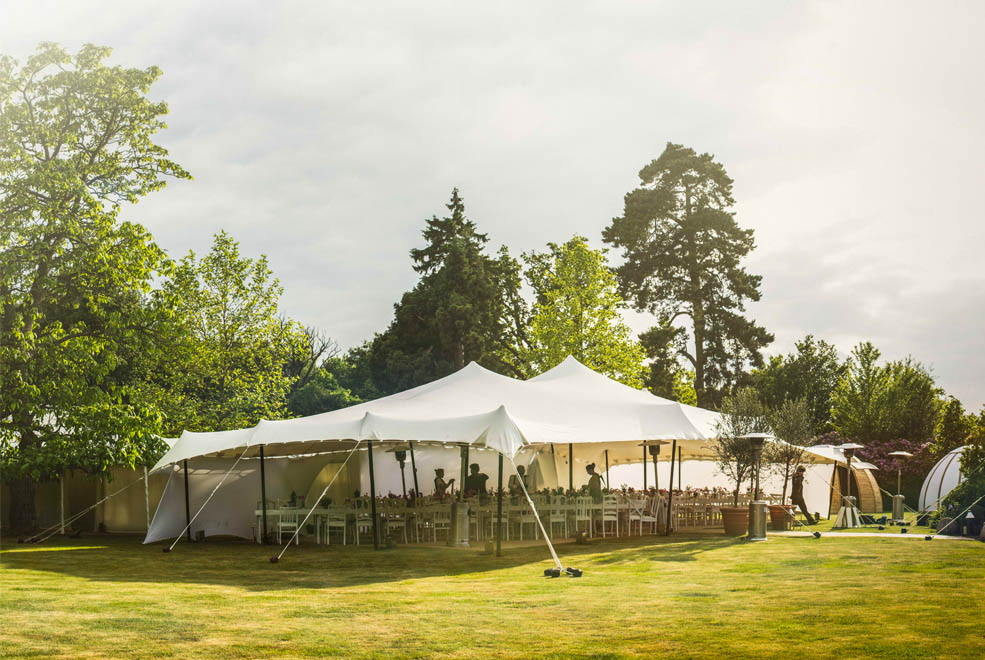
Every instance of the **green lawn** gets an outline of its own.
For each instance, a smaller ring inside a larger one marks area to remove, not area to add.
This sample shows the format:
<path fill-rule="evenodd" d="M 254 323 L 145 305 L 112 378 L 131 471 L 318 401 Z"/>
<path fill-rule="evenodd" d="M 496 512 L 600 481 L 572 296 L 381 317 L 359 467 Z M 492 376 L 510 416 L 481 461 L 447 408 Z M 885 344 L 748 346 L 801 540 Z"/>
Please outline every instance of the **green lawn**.
<path fill-rule="evenodd" d="M 550 564 L 545 547 L 510 548 L 503 559 L 441 547 L 402 547 L 396 550 L 305 546 L 290 549 L 279 565 L 267 562 L 271 549 L 243 543 L 180 544 L 172 554 L 162 554 L 160 546 L 142 547 L 136 538 L 95 538 L 33 546 L 7 546 L 0 554 L 0 637 L 3 657 L 121 658 L 260 658 L 335 657 L 358 658 L 622 658 L 626 657 L 721 658 L 979 658 L 985 653 L 982 588 L 985 583 L 985 547 L 982 543 L 871 538 L 774 538 L 761 544 L 707 535 L 559 546 L 565 564 L 585 569 L 583 579 L 540 577 Z"/>

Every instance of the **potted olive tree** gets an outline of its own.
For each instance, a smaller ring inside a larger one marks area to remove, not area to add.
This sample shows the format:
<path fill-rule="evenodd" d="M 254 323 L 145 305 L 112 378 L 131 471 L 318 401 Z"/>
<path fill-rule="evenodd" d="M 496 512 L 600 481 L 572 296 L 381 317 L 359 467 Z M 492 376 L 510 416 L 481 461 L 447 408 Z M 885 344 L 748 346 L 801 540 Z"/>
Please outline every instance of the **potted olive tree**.
<path fill-rule="evenodd" d="M 811 455 L 805 451 L 804 447 L 813 441 L 809 409 L 804 399 L 784 401 L 779 407 L 767 412 L 768 421 L 777 442 L 771 443 L 763 457 L 771 472 L 783 478 L 782 498 L 780 505 L 769 506 L 771 521 L 775 529 L 785 529 L 789 524 L 790 516 L 785 505 L 788 484 L 798 465 L 811 462 Z"/>
<path fill-rule="evenodd" d="M 756 453 L 750 440 L 746 436 L 751 433 L 762 431 L 766 426 L 764 407 L 754 389 L 746 388 L 724 399 L 720 417 L 717 427 L 717 441 L 714 448 L 714 452 L 718 470 L 734 484 L 733 497 L 733 507 L 722 507 L 722 516 L 726 535 L 742 535 L 748 530 L 748 508 L 738 506 L 739 493 L 743 482 L 752 475 L 756 462 Z"/>

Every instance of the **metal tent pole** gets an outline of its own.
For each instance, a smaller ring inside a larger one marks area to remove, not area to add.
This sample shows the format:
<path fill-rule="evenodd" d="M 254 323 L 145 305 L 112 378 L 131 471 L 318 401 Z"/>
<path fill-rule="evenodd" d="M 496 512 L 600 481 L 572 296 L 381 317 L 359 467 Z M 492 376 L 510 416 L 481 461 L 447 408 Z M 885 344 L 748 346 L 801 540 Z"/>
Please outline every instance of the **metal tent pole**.
<path fill-rule="evenodd" d="M 418 482 L 418 478 L 413 442 L 411 441 L 407 444 L 409 444 L 410 454 L 412 466 L 412 474 L 413 478 L 415 495 L 414 496 L 415 500 L 420 496 L 420 492 Z"/>
<path fill-rule="evenodd" d="M 503 487 L 503 456 L 500 452 L 498 460 L 498 480 L 497 503 L 497 520 L 496 543 L 496 556 L 501 558 L 502 554 L 501 542 L 502 540 L 502 509 Z"/>
<path fill-rule="evenodd" d="M 568 458 L 569 466 L 569 492 L 574 492 L 573 485 L 573 443 L 569 443 L 569 454 Z"/>
<path fill-rule="evenodd" d="M 264 445 L 260 445 L 259 451 L 260 467 L 261 491 L 262 527 L 262 534 L 260 540 L 261 544 L 265 544 L 269 541 L 267 514 L 267 502 L 265 484 L 265 462 Z"/>
<path fill-rule="evenodd" d="M 611 486 L 609 478 L 609 459 L 608 450 L 606 449 L 604 453 L 605 455 L 606 484 L 607 489 L 611 490 Z"/>
<path fill-rule="evenodd" d="M 183 460 L 184 478 L 185 503 L 186 515 L 186 525 L 187 541 L 192 542 L 190 504 L 188 468 L 188 464 L 187 460 Z"/>
<path fill-rule="evenodd" d="M 379 546 L 379 540 L 377 514 L 376 497 L 375 477 L 373 455 L 373 440 L 368 438 L 368 453 L 371 499 L 372 530 L 374 550 L 378 550 Z"/>
<path fill-rule="evenodd" d="M 828 510 L 827 519 L 831 519 L 830 518 L 832 511 L 832 501 L 834 498 L 834 483 L 837 473 L 837 461 L 835 461 L 833 468 L 832 475 L 831 479 L 829 483 L 829 506 Z"/>
<path fill-rule="evenodd" d="M 678 447 L 677 453 L 678 461 L 678 490 L 682 490 L 681 482 L 682 474 L 682 447 Z"/>
<path fill-rule="evenodd" d="M 668 491 L 667 518 L 665 534 L 669 536 L 672 524 L 671 521 L 673 493 L 674 462 L 673 457 L 677 452 L 677 441 L 675 438 L 673 441 L 670 466 L 670 487 Z"/>
<path fill-rule="evenodd" d="M 469 458 L 469 449 L 468 445 L 463 445 L 460 452 L 461 458 L 461 477 L 459 487 L 459 502 L 464 502 L 465 498 L 465 485 L 467 477 L 467 465 Z"/>
<path fill-rule="evenodd" d="M 643 468 L 643 491 L 647 490 L 647 449 L 645 441 L 642 448 L 643 454 L 643 460 L 642 464 Z"/>

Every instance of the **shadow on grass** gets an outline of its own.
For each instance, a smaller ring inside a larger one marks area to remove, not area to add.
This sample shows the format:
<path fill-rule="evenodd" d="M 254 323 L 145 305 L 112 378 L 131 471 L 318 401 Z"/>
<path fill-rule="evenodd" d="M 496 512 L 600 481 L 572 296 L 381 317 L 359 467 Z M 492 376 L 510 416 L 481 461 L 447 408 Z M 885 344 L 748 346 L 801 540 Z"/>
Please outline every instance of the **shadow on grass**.
<path fill-rule="evenodd" d="M 518 578 L 540 578 L 544 569 L 554 565 L 545 545 L 504 548 L 504 556 L 499 558 L 473 550 L 430 545 L 399 546 L 395 549 L 375 551 L 368 547 L 303 545 L 290 547 L 277 565 L 268 560 L 281 550 L 276 546 L 260 546 L 247 542 L 215 540 L 193 544 L 179 543 L 171 554 L 162 554 L 162 544 L 142 545 L 138 537 L 91 536 L 73 540 L 51 540 L 40 546 L 5 545 L 0 551 L 0 566 L 5 570 L 40 571 L 99 581 L 202 584 L 230 586 L 256 591 L 355 587 L 383 583 L 439 577 L 469 576 L 479 580 L 485 572 L 529 566 Z M 673 562 L 694 561 L 698 554 L 735 544 L 742 541 L 713 535 L 628 538 L 578 545 L 569 542 L 555 546 L 564 566 L 616 565 L 644 560 Z"/>

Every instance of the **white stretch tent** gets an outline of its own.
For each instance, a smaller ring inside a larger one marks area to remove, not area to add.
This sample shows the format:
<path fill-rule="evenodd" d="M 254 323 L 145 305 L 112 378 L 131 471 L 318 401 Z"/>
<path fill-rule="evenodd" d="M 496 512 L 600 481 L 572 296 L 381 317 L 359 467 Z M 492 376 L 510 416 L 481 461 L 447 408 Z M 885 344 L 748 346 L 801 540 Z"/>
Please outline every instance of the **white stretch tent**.
<path fill-rule="evenodd" d="M 478 450 L 473 456 L 502 454 L 518 463 L 532 465 L 540 487 L 567 486 L 567 475 L 557 474 L 557 460 L 578 462 L 616 465 L 641 462 L 646 454 L 642 442 L 677 440 L 683 459 L 711 459 L 719 414 L 661 398 L 611 380 L 569 357 L 557 367 L 524 382 L 486 370 L 474 362 L 454 374 L 410 390 L 348 408 L 297 419 L 261 422 L 252 428 L 210 433 L 184 432 L 152 470 L 172 470 L 171 483 L 160 504 L 145 542 L 179 534 L 184 516 L 183 472 L 177 468 L 186 461 L 195 473 L 190 479 L 190 500 L 203 502 L 222 475 L 199 480 L 196 472 L 211 476 L 222 462 L 242 457 L 244 474 L 257 472 L 254 460 L 263 448 L 265 458 L 297 462 L 297 456 L 317 465 L 311 479 L 333 459 L 314 455 L 343 456 L 366 439 L 385 446 L 412 441 L 432 446 L 467 445 Z M 257 477 L 236 476 L 245 491 L 214 499 L 202 516 L 215 518 L 204 531 L 249 536 L 244 527 L 248 516 L 230 511 L 258 498 Z M 835 448 L 830 455 L 818 454 L 819 462 L 843 459 Z M 588 474 L 580 468 L 575 486 L 585 483 Z M 375 459 L 374 464 L 392 467 L 394 462 Z M 228 516 L 215 512 L 228 509 Z"/>

